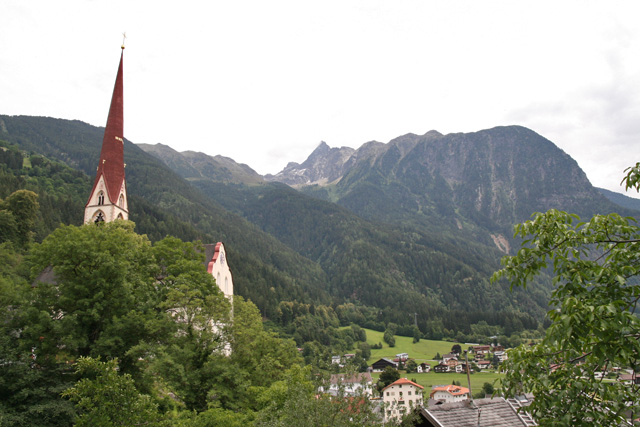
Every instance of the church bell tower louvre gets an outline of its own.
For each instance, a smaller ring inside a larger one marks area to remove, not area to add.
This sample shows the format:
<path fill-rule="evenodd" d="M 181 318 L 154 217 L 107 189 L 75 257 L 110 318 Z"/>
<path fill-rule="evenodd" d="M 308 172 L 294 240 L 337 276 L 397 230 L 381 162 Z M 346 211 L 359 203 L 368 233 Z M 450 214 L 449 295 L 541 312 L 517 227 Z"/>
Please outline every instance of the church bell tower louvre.
<path fill-rule="evenodd" d="M 128 205 L 125 176 L 123 122 L 123 61 L 124 45 L 123 43 L 121 55 L 103 140 L 101 152 L 94 183 L 88 201 L 85 206 L 84 223 L 105 221 L 109 222 L 118 219 L 128 220 Z"/>

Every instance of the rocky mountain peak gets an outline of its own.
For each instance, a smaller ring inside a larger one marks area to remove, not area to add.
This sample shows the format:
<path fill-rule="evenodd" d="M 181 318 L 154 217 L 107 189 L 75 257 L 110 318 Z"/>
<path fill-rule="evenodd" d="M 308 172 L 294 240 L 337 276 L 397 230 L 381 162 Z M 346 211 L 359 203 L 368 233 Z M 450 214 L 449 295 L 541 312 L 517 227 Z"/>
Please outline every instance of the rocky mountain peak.
<path fill-rule="evenodd" d="M 316 184 L 324 184 L 332 182 L 340 178 L 344 173 L 346 163 L 355 151 L 352 147 L 331 148 L 326 142 L 322 141 L 318 146 L 302 164 L 290 162 L 282 171 L 275 175 L 266 175 L 264 180 L 281 182 L 291 186 L 309 185 Z"/>

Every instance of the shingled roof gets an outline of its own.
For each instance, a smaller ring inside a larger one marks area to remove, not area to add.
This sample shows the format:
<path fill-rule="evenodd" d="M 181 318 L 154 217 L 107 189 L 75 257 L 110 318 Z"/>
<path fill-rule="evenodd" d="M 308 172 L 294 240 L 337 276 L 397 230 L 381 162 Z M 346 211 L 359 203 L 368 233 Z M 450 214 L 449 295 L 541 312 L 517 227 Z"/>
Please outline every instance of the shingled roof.
<path fill-rule="evenodd" d="M 535 425 L 528 417 L 523 418 L 517 412 L 512 405 L 503 398 L 496 398 L 488 399 L 477 399 L 473 401 L 466 401 L 451 403 L 447 403 L 431 406 L 420 411 L 428 426 L 439 427 L 525 427 Z"/>

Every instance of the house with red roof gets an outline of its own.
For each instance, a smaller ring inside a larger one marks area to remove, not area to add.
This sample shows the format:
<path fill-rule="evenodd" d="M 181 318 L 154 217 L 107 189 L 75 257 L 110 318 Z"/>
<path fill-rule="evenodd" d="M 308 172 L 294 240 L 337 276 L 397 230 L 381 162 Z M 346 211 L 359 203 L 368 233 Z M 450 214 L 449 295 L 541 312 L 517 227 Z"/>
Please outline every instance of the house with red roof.
<path fill-rule="evenodd" d="M 423 395 L 422 391 L 424 387 L 405 378 L 401 378 L 385 387 L 381 392 L 383 401 L 384 414 L 383 419 L 385 423 L 393 419 L 400 420 L 406 414 L 410 412 L 415 408 L 423 406 Z"/>
<path fill-rule="evenodd" d="M 463 401 L 468 399 L 470 390 L 468 388 L 454 385 L 444 385 L 442 386 L 434 386 L 430 394 L 430 399 L 439 402 L 450 403 Z"/>

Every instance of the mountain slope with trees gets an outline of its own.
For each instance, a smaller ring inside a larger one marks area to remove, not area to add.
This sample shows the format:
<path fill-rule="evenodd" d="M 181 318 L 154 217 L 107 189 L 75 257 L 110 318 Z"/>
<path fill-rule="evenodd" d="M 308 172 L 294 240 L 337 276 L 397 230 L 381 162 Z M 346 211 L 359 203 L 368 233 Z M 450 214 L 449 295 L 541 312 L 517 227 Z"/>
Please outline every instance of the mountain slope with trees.
<path fill-rule="evenodd" d="M 201 178 L 192 181 L 202 192 L 228 209 L 242 216 L 302 255 L 318 263 L 328 276 L 327 290 L 340 300 L 377 308 L 381 312 L 372 319 L 382 323 L 376 327 L 384 329 L 384 324 L 390 321 L 402 324 L 412 324 L 416 313 L 419 328 L 429 336 L 437 338 L 460 331 L 471 334 L 471 325 L 483 319 L 502 325 L 513 324 L 513 331 L 537 327 L 537 319 L 541 319 L 546 310 L 547 292 L 544 287 L 535 287 L 514 297 L 505 286 L 490 286 L 487 279 L 496 268 L 500 253 L 496 246 L 469 241 L 468 237 L 454 230 L 450 233 L 425 233 L 403 224 L 388 224 L 368 221 L 333 203 L 309 197 L 281 184 L 246 185 L 232 184 L 217 181 L 214 173 L 210 179 Z M 163 147 L 164 154 L 173 162 L 178 153 L 174 151 L 170 153 Z"/>
<path fill-rule="evenodd" d="M 544 278 L 526 289 L 510 293 L 507 285 L 493 286 L 487 282 L 501 255 L 513 246 L 508 223 L 541 200 L 570 206 L 579 205 L 585 211 L 616 209 L 591 187 L 576 163 L 550 143 L 527 129 L 514 127 L 447 136 L 432 131 L 423 136 L 407 135 L 386 144 L 371 142 L 354 151 L 323 147 L 308 160 L 315 165 L 314 180 L 327 182 L 343 173 L 335 183 L 302 187 L 302 193 L 279 183 L 261 181 L 251 169 L 227 159 L 177 152 L 166 146 L 145 146 L 155 157 L 150 156 L 126 140 L 127 183 L 131 200 L 131 217 L 140 230 L 156 240 L 168 234 L 191 240 L 224 241 L 232 258 L 237 291 L 256 303 L 265 317 L 278 322 L 282 321 L 281 301 L 323 305 L 354 304 L 371 327 L 384 328 L 387 321 L 410 326 L 416 317 L 420 331 L 432 338 L 472 333 L 472 325 L 484 320 L 510 333 L 537 327 L 547 309 L 550 282 Z M 45 118 L 0 116 L 5 132 L 0 136 L 26 150 L 37 150 L 91 174 L 98 157 L 102 130 L 79 122 Z M 546 179 L 572 181 L 565 186 L 545 184 L 543 189 L 532 188 Z M 185 179 L 179 177 L 157 160 L 171 164 Z M 523 195 L 517 182 L 531 182 Z M 530 166 L 522 166 L 518 157 L 529 158 Z M 452 149 L 457 154 L 453 159 L 446 156 Z M 465 183 L 464 176 L 478 177 Z M 542 176 L 531 177 L 532 170 Z M 522 176 L 512 173 L 522 169 Z"/>
<path fill-rule="evenodd" d="M 278 301 L 292 299 L 308 302 L 329 303 L 331 299 L 323 288 L 326 278 L 324 272 L 314 263 L 299 255 L 277 240 L 240 217 L 226 210 L 177 175 L 156 159 L 125 140 L 125 157 L 131 220 L 135 222 L 138 231 L 158 240 L 169 234 L 187 240 L 200 240 L 204 242 L 224 241 L 228 251 L 233 269 L 235 288 L 238 293 L 253 301 L 266 317 L 274 317 Z M 27 155 L 31 152 L 38 153 L 79 169 L 89 176 L 94 173 L 99 155 L 103 129 L 80 122 L 41 117 L 13 116 L 0 116 L 2 122 L 0 138 L 14 144 Z M 79 209 L 78 225 L 82 220 L 82 214 L 90 189 L 88 184 L 81 203 L 76 202 L 74 209 Z M 85 176 L 87 184 L 91 180 Z"/>

